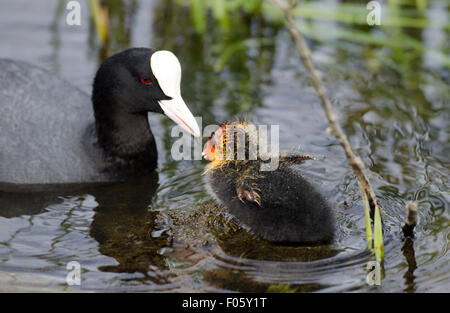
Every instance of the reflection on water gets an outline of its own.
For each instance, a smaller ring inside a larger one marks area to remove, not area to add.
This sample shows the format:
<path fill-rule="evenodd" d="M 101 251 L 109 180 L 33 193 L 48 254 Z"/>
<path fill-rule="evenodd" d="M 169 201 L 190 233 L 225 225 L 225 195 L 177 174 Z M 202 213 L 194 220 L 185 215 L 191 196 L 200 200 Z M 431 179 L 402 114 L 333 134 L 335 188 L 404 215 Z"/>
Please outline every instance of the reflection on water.
<path fill-rule="evenodd" d="M 209 216 L 203 207 L 213 199 L 206 193 L 201 174 L 205 164 L 201 161 L 174 161 L 170 156 L 172 122 L 162 116 L 150 115 L 149 119 L 158 144 L 159 161 L 158 172 L 128 183 L 55 186 L 37 186 L 31 191 L 0 189 L 0 290 L 71 290 L 65 283 L 66 265 L 71 260 L 79 261 L 83 269 L 81 290 L 186 291 L 251 291 L 255 292 L 352 291 L 447 291 L 450 283 L 448 256 L 449 107 L 448 70 L 415 49 L 390 48 L 339 41 L 310 42 L 315 60 L 324 74 L 324 82 L 339 114 L 339 119 L 355 150 L 368 166 L 368 174 L 384 211 L 386 257 L 382 271 L 381 286 L 373 287 L 366 284 L 366 264 L 374 258 L 366 251 L 364 217 L 358 187 L 339 145 L 324 132 L 327 126 L 315 94 L 287 33 L 280 24 L 264 14 L 248 14 L 244 9 L 230 14 L 229 20 L 218 21 L 207 10 L 204 27 L 183 1 L 105 1 L 110 15 L 110 41 L 103 47 L 97 41 L 94 27 L 87 14 L 82 15 L 82 25 L 75 29 L 65 25 L 65 1 L 56 1 L 52 4 L 26 3 L 30 10 L 22 11 L 25 1 L 7 0 L 0 5 L 0 56 L 21 59 L 47 68 L 89 93 L 93 76 L 99 64 L 106 56 L 131 46 L 147 46 L 175 51 L 183 67 L 182 94 L 195 116 L 202 116 L 204 125 L 245 116 L 255 123 L 280 124 L 280 149 L 300 149 L 318 157 L 303 170 L 313 176 L 336 207 L 339 230 L 333 245 L 313 247 L 276 246 L 260 240 L 239 227 L 228 229 L 220 214 Z M 405 34 L 426 45 L 431 45 L 430 38 L 448 36 L 448 28 L 391 28 L 400 42 Z M 415 238 L 402 239 L 401 228 L 405 216 L 404 207 L 407 200 L 419 201 L 419 219 Z M 193 242 L 197 238 L 179 237 L 173 227 L 182 227 L 206 238 L 199 246 Z M 421 16 L 430 19 L 443 12 L 438 1 Z M 322 27 L 324 22 L 308 19 L 309 28 Z M 345 25 L 363 32 L 371 32 L 370 27 Z"/>

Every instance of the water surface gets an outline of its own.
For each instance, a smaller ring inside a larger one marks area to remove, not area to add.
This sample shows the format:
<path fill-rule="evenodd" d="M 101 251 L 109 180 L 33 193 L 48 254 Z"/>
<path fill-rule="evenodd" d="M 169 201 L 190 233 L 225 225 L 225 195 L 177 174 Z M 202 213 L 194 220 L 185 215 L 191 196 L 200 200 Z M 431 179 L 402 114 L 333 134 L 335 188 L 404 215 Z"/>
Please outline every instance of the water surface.
<path fill-rule="evenodd" d="M 421 292 L 450 290 L 449 251 L 449 117 L 450 101 L 448 68 L 428 54 L 358 44 L 337 40 L 326 42 L 310 41 L 314 60 L 323 73 L 324 82 L 338 114 L 339 120 L 355 151 L 367 165 L 367 172 L 382 207 L 385 226 L 385 258 L 380 286 L 368 286 L 366 264 L 375 258 L 366 250 L 363 205 L 355 178 L 339 145 L 326 132 L 327 124 L 319 102 L 287 32 L 280 25 L 263 16 L 238 15 L 233 17 L 233 27 L 226 32 L 211 18 L 207 19 L 208 30 L 200 34 L 194 25 L 189 7 L 165 1 L 116 1 L 111 7 L 112 37 L 108 54 L 130 47 L 141 46 L 172 50 L 179 58 L 183 68 L 182 95 L 194 114 L 203 118 L 203 125 L 215 124 L 238 117 L 245 117 L 257 124 L 280 125 L 280 147 L 287 150 L 298 149 L 319 159 L 304 168 L 323 189 L 330 201 L 335 204 L 339 226 L 335 243 L 324 247 L 295 247 L 275 246 L 256 240 L 239 231 L 200 248 L 187 247 L 169 231 L 172 211 L 193 212 L 213 199 L 206 191 L 201 174 L 206 163 L 202 161 L 174 161 L 169 153 L 175 138 L 169 137 L 173 122 L 159 115 L 150 115 L 149 120 L 158 143 L 159 163 L 157 172 L 130 182 L 113 184 L 53 186 L 37 192 L 0 191 L 0 291 L 68 291 L 72 290 L 155 291 L 322 291 Z M 87 2 L 82 2 L 82 26 L 65 25 L 64 1 L 40 2 L 4 0 L 0 5 L 0 56 L 24 60 L 48 69 L 90 94 L 93 76 L 105 53 L 100 47 L 87 12 Z M 425 45 L 449 51 L 448 29 L 405 30 Z M 420 208 L 415 240 L 404 240 L 400 232 L 405 216 L 404 207 L 407 200 L 417 200 Z M 77 260 L 82 266 L 82 287 L 66 285 L 67 264 Z M 448 8 L 438 1 L 427 10 L 428 19 L 448 19 Z M 223 56 L 235 43 L 253 39 L 228 57 Z M 332 22 L 309 21 L 313 27 L 334 27 Z"/>

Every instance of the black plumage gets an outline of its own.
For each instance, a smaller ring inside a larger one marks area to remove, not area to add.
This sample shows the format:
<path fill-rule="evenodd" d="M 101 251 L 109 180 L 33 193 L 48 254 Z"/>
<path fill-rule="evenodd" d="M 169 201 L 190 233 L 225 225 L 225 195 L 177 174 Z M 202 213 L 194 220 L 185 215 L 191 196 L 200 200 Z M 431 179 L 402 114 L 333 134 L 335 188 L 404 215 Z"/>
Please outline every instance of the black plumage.
<path fill-rule="evenodd" d="M 194 118 L 179 94 L 179 85 L 181 77 L 181 69 L 177 58 L 168 51 L 159 51 L 146 48 L 132 48 L 116 54 L 105 60 L 96 73 L 91 98 L 65 80 L 46 70 L 25 62 L 7 59 L 0 59 L 0 126 L 0 184 L 37 184 L 101 182 L 120 181 L 152 172 L 157 165 L 157 147 L 147 118 L 148 112 L 164 113 L 190 132 L 198 136 L 199 130 Z M 161 82 L 165 83 L 166 93 L 162 91 Z M 160 76 L 155 73 L 155 67 Z M 161 105 L 166 105 L 165 111 Z"/>
<path fill-rule="evenodd" d="M 245 226 L 264 239 L 275 242 L 298 243 L 309 244 L 328 243 L 333 240 L 335 228 L 335 220 L 331 206 L 310 180 L 301 172 L 301 162 L 312 162 L 312 157 L 305 155 L 296 155 L 280 156 L 278 169 L 271 171 L 261 171 L 261 166 L 264 161 L 260 158 L 253 160 L 217 160 L 209 155 L 212 160 L 205 172 L 206 179 L 210 190 L 219 203 L 224 207 Z M 223 144 L 223 136 L 216 137 L 211 138 L 215 144 L 213 151 L 217 153 L 217 146 Z M 211 149 L 212 145 L 208 144 L 206 149 Z M 221 133 L 227 134 L 223 127 Z M 204 154 L 208 156 L 208 151 L 204 151 Z M 247 140 L 251 136 L 246 136 Z"/>

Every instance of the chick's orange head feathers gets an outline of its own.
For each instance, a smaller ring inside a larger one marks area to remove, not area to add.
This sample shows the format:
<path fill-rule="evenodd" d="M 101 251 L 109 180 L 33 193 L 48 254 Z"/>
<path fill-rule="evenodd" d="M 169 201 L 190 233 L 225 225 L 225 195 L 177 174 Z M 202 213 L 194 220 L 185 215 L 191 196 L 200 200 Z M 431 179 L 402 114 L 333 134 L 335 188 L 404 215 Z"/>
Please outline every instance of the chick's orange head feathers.
<path fill-rule="evenodd" d="M 220 149 L 217 149 L 222 146 L 223 137 L 226 126 L 224 123 L 222 126 L 218 128 L 215 132 L 211 134 L 207 141 L 206 146 L 202 153 L 203 157 L 208 160 L 213 161 L 217 158 L 217 154 Z"/>

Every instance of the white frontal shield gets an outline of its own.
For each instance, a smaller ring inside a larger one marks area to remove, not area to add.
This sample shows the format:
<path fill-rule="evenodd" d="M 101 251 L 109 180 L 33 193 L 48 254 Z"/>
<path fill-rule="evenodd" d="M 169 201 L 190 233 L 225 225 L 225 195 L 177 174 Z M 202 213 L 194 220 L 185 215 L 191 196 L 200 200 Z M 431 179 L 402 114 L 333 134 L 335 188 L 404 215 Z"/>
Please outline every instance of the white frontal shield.
<path fill-rule="evenodd" d="M 184 129 L 196 137 L 200 136 L 200 132 L 199 127 L 194 117 L 186 105 L 181 96 L 180 88 L 181 76 L 181 66 L 176 56 L 172 52 L 164 50 L 154 52 L 150 59 L 150 67 L 164 94 L 172 98 L 171 100 L 157 100 L 165 114 Z"/>

